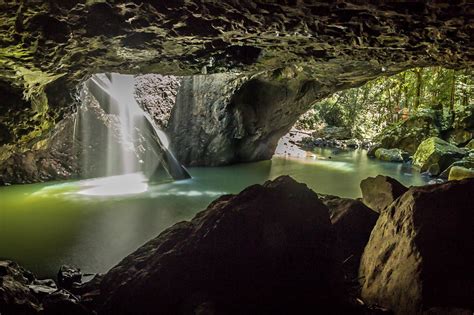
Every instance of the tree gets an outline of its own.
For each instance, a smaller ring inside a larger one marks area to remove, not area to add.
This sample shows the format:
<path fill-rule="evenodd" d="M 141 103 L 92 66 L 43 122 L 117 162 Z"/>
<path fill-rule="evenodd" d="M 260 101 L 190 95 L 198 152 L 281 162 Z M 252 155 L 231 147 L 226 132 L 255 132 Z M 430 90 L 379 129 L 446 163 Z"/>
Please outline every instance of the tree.
<path fill-rule="evenodd" d="M 390 77 L 382 77 L 368 82 L 359 88 L 344 90 L 320 102 L 315 103 L 310 114 L 304 116 L 305 128 L 316 128 L 317 124 L 344 126 L 351 129 L 353 136 L 361 138 L 371 138 L 386 126 L 395 123 L 405 117 L 395 114 L 401 110 L 410 110 L 411 115 L 418 115 L 420 110 L 435 110 L 444 113 L 445 120 L 444 124 L 448 129 L 452 126 L 454 114 L 474 104 L 468 103 L 473 99 L 474 87 L 474 78 L 471 68 L 460 71 L 438 67 L 430 68 L 417 68 L 405 71 Z"/>

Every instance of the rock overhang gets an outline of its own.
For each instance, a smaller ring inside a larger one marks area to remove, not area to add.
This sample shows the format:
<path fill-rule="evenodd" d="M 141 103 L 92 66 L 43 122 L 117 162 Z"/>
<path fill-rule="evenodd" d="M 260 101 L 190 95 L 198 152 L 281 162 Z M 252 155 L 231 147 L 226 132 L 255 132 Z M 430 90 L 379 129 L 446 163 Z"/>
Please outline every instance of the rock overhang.
<path fill-rule="evenodd" d="M 309 94 L 316 100 L 343 89 L 359 86 L 370 80 L 383 75 L 391 75 L 415 66 L 439 65 L 451 68 L 471 67 L 474 63 L 474 46 L 472 42 L 473 6 L 464 1 L 410 2 L 322 1 L 163 1 L 53 1 L 1 2 L 2 34 L 0 38 L 0 87 L 16 96 L 0 104 L 0 111 L 26 109 L 25 125 L 34 125 L 34 131 L 24 139 L 30 139 L 46 132 L 67 113 L 73 111 L 74 95 L 79 83 L 94 73 L 117 72 L 128 74 L 151 73 L 186 75 L 236 72 L 248 75 L 260 82 L 298 88 L 301 95 Z M 293 109 L 295 113 L 302 110 L 300 105 Z M 20 133 L 29 133 L 27 126 Z"/>

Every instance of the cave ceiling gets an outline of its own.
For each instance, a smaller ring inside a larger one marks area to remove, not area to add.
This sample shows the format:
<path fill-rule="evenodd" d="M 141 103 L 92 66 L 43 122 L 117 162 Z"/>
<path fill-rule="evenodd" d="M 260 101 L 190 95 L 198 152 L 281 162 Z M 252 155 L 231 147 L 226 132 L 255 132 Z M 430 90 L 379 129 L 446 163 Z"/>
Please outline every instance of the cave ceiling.
<path fill-rule="evenodd" d="M 474 64 L 473 27 L 474 6 L 468 1 L 326 1 L 261 1 L 239 0 L 220 1 L 200 0 L 146 1 L 81 1 L 61 0 L 39 1 L 4 1 L 0 1 L 0 85 L 2 93 L 19 93 L 36 112 L 66 107 L 72 102 L 71 94 L 77 84 L 92 73 L 113 71 L 124 73 L 155 73 L 185 75 L 233 72 L 255 73 L 269 80 L 290 81 L 294 79 L 313 81 L 317 87 L 326 86 L 332 91 L 357 86 L 380 75 L 388 75 L 416 66 L 439 65 L 452 68 L 470 67 Z M 5 101 L 0 107 L 15 106 Z"/>

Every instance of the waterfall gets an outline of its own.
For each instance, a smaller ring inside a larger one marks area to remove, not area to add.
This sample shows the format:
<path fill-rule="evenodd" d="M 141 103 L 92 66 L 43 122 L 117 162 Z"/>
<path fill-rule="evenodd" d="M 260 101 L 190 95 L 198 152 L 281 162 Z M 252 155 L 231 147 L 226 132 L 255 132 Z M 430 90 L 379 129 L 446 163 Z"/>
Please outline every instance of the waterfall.
<path fill-rule="evenodd" d="M 81 150 L 81 165 L 84 177 L 98 177 L 119 175 L 135 173 L 142 173 L 148 178 L 153 180 L 158 178 L 163 174 L 163 170 L 174 179 L 183 179 L 191 177 L 180 164 L 169 149 L 169 142 L 164 132 L 158 128 L 151 117 L 139 106 L 134 97 L 135 81 L 134 76 L 113 74 L 95 74 L 83 84 L 79 97 L 81 104 L 78 110 L 77 118 L 80 131 L 74 131 L 79 139 Z"/>

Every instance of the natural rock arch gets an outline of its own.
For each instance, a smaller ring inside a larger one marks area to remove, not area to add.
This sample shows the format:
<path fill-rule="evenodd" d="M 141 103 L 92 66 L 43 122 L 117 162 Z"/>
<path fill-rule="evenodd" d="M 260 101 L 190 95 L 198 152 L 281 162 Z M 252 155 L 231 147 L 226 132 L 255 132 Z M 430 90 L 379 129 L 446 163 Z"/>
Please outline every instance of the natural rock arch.
<path fill-rule="evenodd" d="M 415 66 L 439 65 L 452 68 L 471 67 L 474 63 L 474 47 L 472 39 L 474 8 L 468 1 L 441 1 L 395 2 L 381 1 L 375 4 L 344 0 L 331 2 L 323 1 L 193 1 L 67 1 L 51 0 L 21 2 L 5 1 L 0 4 L 2 27 L 0 54 L 0 90 L 5 97 L 0 104 L 0 129 L 5 136 L 0 144 L 11 151 L 19 147 L 27 147 L 47 133 L 73 106 L 72 93 L 79 82 L 93 73 L 114 71 L 124 73 L 155 73 L 185 75 L 231 72 L 243 73 L 251 79 L 239 89 L 266 89 L 284 91 L 290 96 L 273 109 L 270 103 L 264 106 L 267 116 L 257 117 L 263 128 L 246 128 L 248 134 L 235 143 L 241 151 L 227 161 L 265 159 L 275 140 L 286 131 L 295 119 L 311 102 L 342 89 L 359 86 L 368 80 L 384 75 L 390 75 Z M 250 104 L 244 93 L 236 92 L 237 107 L 259 107 L 254 98 Z M 280 121 L 272 122 L 276 130 L 266 128 L 271 118 L 278 120 L 282 107 L 289 114 Z M 255 150 L 255 145 L 268 145 L 268 150 Z"/>

